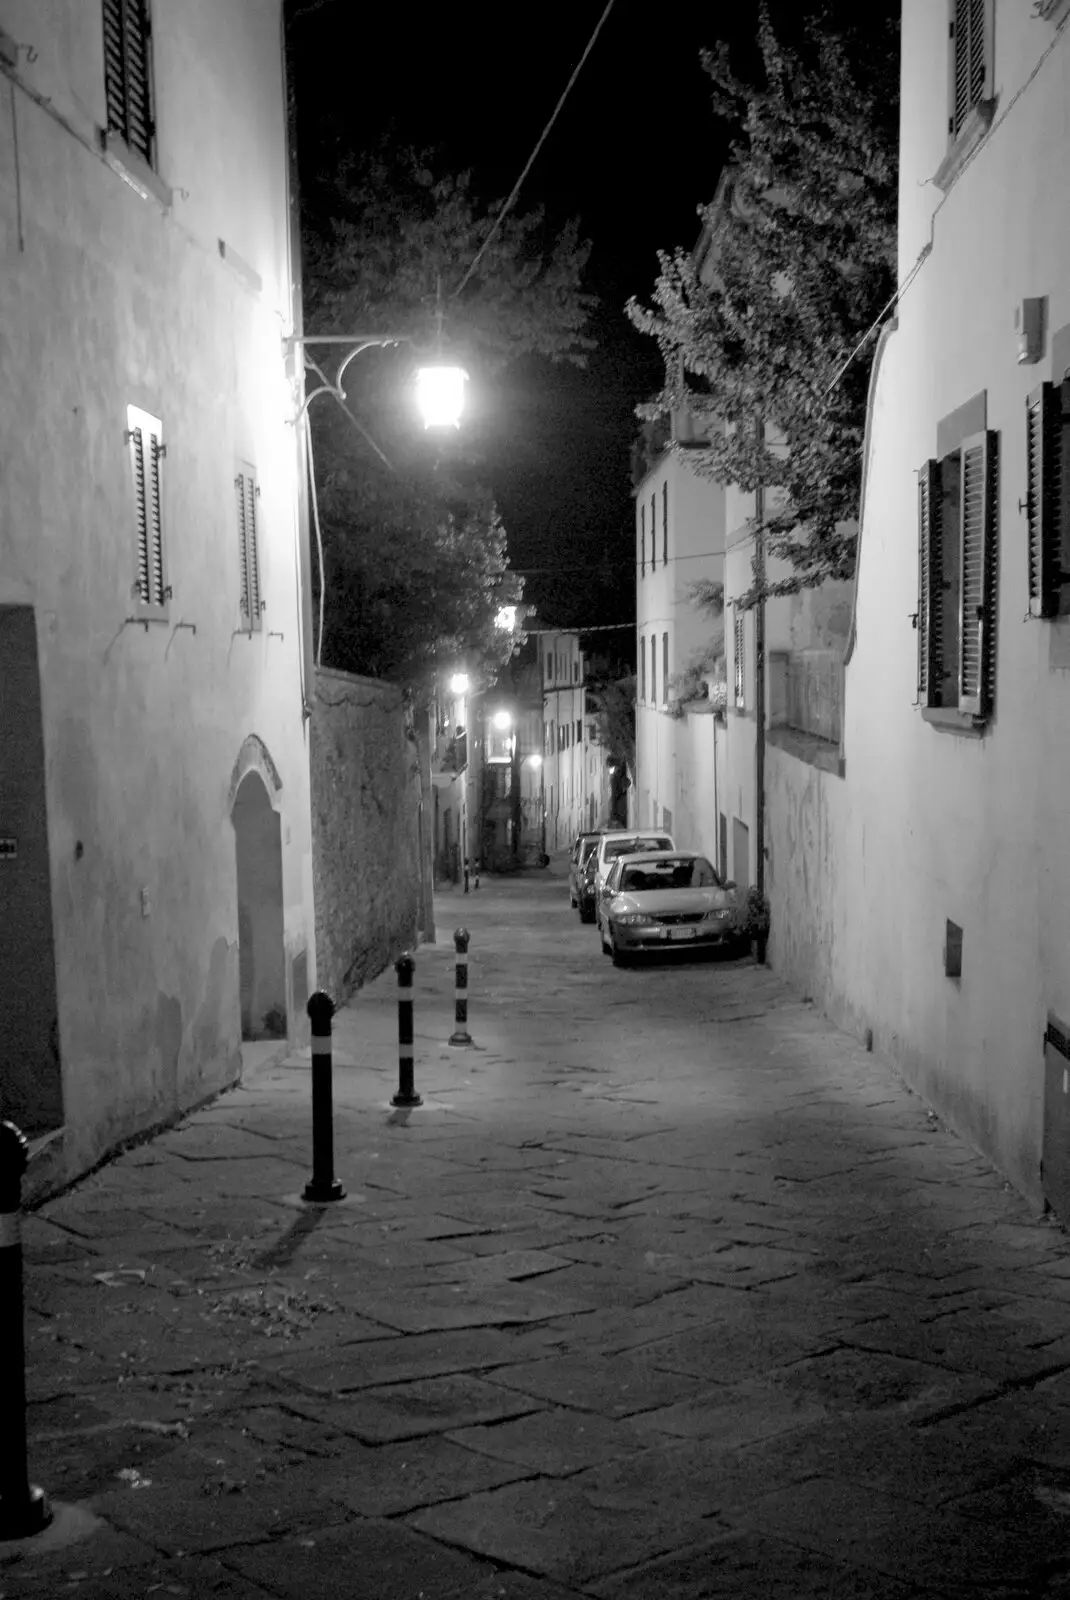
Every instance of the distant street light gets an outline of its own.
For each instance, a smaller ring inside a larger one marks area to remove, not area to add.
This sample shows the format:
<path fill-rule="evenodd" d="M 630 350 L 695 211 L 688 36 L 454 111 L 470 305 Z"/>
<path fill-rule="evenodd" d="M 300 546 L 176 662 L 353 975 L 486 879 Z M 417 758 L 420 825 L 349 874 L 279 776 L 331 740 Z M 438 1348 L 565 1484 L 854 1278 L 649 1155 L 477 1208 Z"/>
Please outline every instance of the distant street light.
<path fill-rule="evenodd" d="M 537 753 L 528 757 L 529 764 L 534 768 L 537 769 L 542 766 L 542 755 Z"/>
<path fill-rule="evenodd" d="M 469 686 L 469 676 L 465 673 L 456 673 L 451 677 L 449 686 L 452 693 L 457 696 L 462 696 L 467 693 Z"/>
<path fill-rule="evenodd" d="M 502 732 L 507 731 L 512 725 L 512 716 L 509 711 L 503 709 L 494 713 L 492 719 L 492 724 L 495 729 Z"/>
<path fill-rule="evenodd" d="M 517 608 L 514 604 L 499 609 L 496 615 L 495 622 L 496 627 L 505 631 L 511 631 L 515 628 Z"/>

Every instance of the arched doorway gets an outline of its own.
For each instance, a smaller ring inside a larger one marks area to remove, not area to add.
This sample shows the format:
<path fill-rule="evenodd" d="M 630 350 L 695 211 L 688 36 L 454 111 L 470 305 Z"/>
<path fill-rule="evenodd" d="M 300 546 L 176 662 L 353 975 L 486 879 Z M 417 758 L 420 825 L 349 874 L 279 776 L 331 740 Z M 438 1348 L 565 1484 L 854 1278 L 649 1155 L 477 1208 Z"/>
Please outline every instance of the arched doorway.
<path fill-rule="evenodd" d="M 232 812 L 236 840 L 241 1026 L 243 1040 L 286 1038 L 287 1032 L 286 987 L 283 902 L 281 823 L 258 771 L 248 770 L 238 786 Z"/>

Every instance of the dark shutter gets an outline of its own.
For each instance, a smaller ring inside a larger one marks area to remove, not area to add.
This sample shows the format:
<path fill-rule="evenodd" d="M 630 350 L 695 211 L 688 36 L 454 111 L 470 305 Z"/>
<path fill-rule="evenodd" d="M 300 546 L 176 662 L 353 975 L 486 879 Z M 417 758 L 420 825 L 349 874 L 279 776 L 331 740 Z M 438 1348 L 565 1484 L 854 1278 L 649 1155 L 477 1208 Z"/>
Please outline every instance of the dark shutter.
<path fill-rule="evenodd" d="M 972 108 L 983 99 L 985 86 L 985 16 L 986 0 L 955 0 L 953 31 L 953 99 L 950 131 L 953 138 L 958 136 Z"/>
<path fill-rule="evenodd" d="M 262 608 L 256 514 L 257 488 L 253 472 L 241 470 L 235 480 L 238 520 L 239 552 L 240 602 L 244 626 L 250 630 L 260 629 Z"/>
<path fill-rule="evenodd" d="M 1027 478 L 1026 502 L 1029 612 L 1034 616 L 1049 617 L 1058 614 L 1061 561 L 1062 438 L 1061 395 L 1053 384 L 1043 383 L 1029 395 L 1026 404 Z"/>
<path fill-rule="evenodd" d="M 151 164 L 154 156 L 154 128 L 152 96 L 151 49 L 148 0 L 103 0 L 105 91 L 108 130 L 120 135 L 134 152 Z"/>
<path fill-rule="evenodd" d="M 656 496 L 652 494 L 651 499 L 651 568 L 653 572 L 656 567 Z"/>
<path fill-rule="evenodd" d="M 149 542 L 142 428 L 136 427 L 130 431 L 129 439 L 134 490 L 137 561 L 136 591 L 143 602 L 148 602 L 150 595 L 149 566 Z"/>
<path fill-rule="evenodd" d="M 668 702 L 669 655 L 669 648 L 668 633 L 664 632 L 662 636 L 662 696 L 663 702 Z"/>
<path fill-rule="evenodd" d="M 662 494 L 663 530 L 663 565 L 667 564 L 667 541 L 668 519 L 668 484 L 667 481 L 663 483 Z"/>
<path fill-rule="evenodd" d="M 646 553 L 645 536 L 645 503 L 640 506 L 640 517 L 641 555 L 640 576 L 645 576 Z"/>
<path fill-rule="evenodd" d="M 961 561 L 960 617 L 961 631 L 959 709 L 977 716 L 986 715 L 991 708 L 994 684 L 995 574 L 995 434 L 989 431 L 964 441 L 961 450 L 961 508 L 960 515 Z"/>
<path fill-rule="evenodd" d="M 150 593 L 147 597 L 153 605 L 163 606 L 167 597 L 164 574 L 161 499 L 161 483 L 160 464 L 162 449 L 158 435 L 150 434 L 146 442 L 148 454 L 148 548 Z"/>
<path fill-rule="evenodd" d="M 917 625 L 918 635 L 918 700 L 923 707 L 940 706 L 943 653 L 942 553 L 942 501 L 940 463 L 929 459 L 918 473 L 919 537 L 919 587 Z"/>

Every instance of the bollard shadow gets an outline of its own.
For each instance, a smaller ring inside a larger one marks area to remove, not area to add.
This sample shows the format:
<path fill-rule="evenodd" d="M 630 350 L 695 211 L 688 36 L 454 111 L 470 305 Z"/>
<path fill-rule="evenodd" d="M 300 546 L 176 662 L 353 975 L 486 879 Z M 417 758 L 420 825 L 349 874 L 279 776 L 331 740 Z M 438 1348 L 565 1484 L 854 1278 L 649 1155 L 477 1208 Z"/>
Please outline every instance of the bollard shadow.
<path fill-rule="evenodd" d="M 253 1266 L 258 1269 L 267 1269 L 289 1265 L 302 1243 L 311 1236 L 326 1218 L 328 1208 L 323 1206 L 300 1212 L 296 1219 L 279 1240 L 253 1260 Z"/>

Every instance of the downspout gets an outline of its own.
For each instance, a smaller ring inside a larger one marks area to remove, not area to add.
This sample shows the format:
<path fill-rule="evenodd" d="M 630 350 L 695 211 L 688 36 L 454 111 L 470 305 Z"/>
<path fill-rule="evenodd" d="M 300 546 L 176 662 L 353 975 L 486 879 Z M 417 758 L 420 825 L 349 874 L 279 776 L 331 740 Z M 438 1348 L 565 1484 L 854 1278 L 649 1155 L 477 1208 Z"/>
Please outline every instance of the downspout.
<path fill-rule="evenodd" d="M 756 724 L 755 747 L 755 778 L 756 800 L 755 825 L 755 887 L 762 900 L 765 895 L 765 760 L 766 748 L 765 712 L 766 700 L 765 665 L 765 615 L 764 484 L 758 483 L 755 493 L 755 547 L 753 559 L 753 570 L 758 597 L 755 609 L 755 712 Z M 756 940 L 755 951 L 758 964 L 765 965 L 767 939 L 762 935 Z M 764 439 L 764 426 L 760 413 L 755 420 L 759 447 Z"/>
<path fill-rule="evenodd" d="M 316 694 L 314 673 L 309 522 L 309 465 L 304 427 L 294 423 L 297 487 L 296 561 L 298 584 L 297 602 L 303 722 L 307 723 L 312 714 Z M 296 100 L 291 90 L 288 68 L 288 38 L 284 5 L 280 12 L 280 59 L 286 122 L 287 147 L 285 168 L 286 202 L 288 217 L 287 253 L 290 329 L 296 341 L 303 336 L 303 313 L 299 176 L 298 169 Z M 297 394 L 304 397 L 304 375 L 302 346 L 295 342 L 288 377 L 294 380 Z"/>

